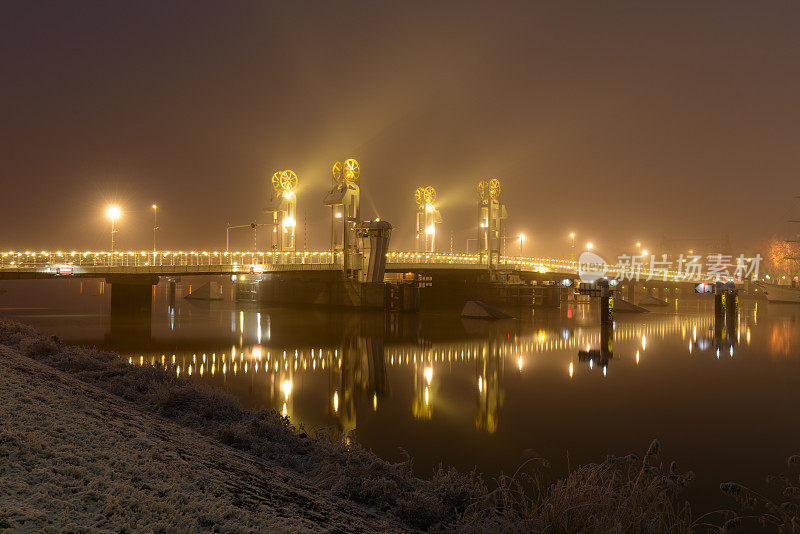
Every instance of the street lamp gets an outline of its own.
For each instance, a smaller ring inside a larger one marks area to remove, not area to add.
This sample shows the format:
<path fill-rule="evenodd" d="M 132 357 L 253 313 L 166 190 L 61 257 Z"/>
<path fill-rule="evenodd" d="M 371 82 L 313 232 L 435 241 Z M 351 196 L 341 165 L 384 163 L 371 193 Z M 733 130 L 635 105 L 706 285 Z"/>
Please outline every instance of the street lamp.
<path fill-rule="evenodd" d="M 153 252 L 155 256 L 155 254 L 157 249 L 156 246 L 156 238 L 157 230 L 159 229 L 157 223 L 157 208 L 158 208 L 156 204 L 152 204 L 152 209 L 154 210 L 154 214 L 153 237 Z"/>
<path fill-rule="evenodd" d="M 571 245 L 572 261 L 576 263 L 575 248 L 575 232 L 570 232 L 569 236 L 571 240 Z"/>
<path fill-rule="evenodd" d="M 588 242 L 586 245 L 587 250 L 592 250 L 594 246 L 592 242 Z"/>
<path fill-rule="evenodd" d="M 523 243 L 527 237 L 522 233 L 518 235 L 520 252 L 520 257 L 523 257 Z"/>
<path fill-rule="evenodd" d="M 115 245 L 116 223 L 117 219 L 119 219 L 121 215 L 121 210 L 119 206 L 115 205 L 110 205 L 106 210 L 106 216 L 110 219 L 111 223 L 111 262 L 113 266 Z"/>

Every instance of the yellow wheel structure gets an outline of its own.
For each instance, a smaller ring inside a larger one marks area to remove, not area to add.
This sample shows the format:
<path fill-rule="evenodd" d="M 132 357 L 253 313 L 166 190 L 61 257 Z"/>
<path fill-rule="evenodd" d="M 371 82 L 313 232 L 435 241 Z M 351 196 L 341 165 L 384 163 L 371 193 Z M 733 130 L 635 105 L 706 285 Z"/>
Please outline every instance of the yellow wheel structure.
<path fill-rule="evenodd" d="M 488 188 L 489 188 L 487 180 L 481 180 L 477 185 L 477 189 L 480 199 L 487 200 L 488 196 Z"/>
<path fill-rule="evenodd" d="M 271 180 L 272 185 L 275 190 L 278 191 L 281 189 L 281 176 L 283 173 L 282 171 L 278 171 L 273 174 Z"/>
<path fill-rule="evenodd" d="M 332 177 L 337 184 L 341 184 L 343 180 L 347 182 L 354 183 L 357 181 L 360 175 L 360 167 L 358 163 L 355 159 L 346 159 L 348 160 L 335 162 L 332 168 Z"/>
<path fill-rule="evenodd" d="M 344 163 L 343 169 L 344 175 L 345 180 L 349 182 L 354 182 L 358 181 L 360 174 L 360 167 L 358 163 L 355 159 L 347 159 Z"/>
<path fill-rule="evenodd" d="M 425 188 L 419 187 L 415 190 L 414 195 L 414 199 L 417 204 L 421 206 L 425 203 Z"/>
<path fill-rule="evenodd" d="M 297 176 L 292 170 L 286 170 L 281 173 L 280 180 L 280 185 L 284 191 L 291 191 L 297 186 L 298 180 Z"/>
<path fill-rule="evenodd" d="M 436 189 L 431 186 L 425 187 L 424 194 L 425 202 L 428 204 L 433 204 L 437 198 L 437 194 Z"/>
<path fill-rule="evenodd" d="M 501 186 L 499 181 L 496 177 L 490 180 L 488 185 L 489 189 L 489 194 L 492 199 L 497 200 L 499 199 L 501 191 Z"/>
<path fill-rule="evenodd" d="M 332 176 L 334 181 L 338 184 L 340 184 L 342 180 L 342 175 L 343 161 L 336 161 L 332 168 Z"/>

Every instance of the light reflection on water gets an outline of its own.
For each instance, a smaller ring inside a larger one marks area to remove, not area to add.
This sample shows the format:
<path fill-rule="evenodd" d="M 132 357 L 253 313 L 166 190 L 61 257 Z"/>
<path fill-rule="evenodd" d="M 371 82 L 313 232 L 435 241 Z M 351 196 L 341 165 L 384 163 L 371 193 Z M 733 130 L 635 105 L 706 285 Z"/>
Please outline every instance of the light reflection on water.
<path fill-rule="evenodd" d="M 231 302 L 188 302 L 179 297 L 169 303 L 163 287 L 157 288 L 152 321 L 115 324 L 109 320 L 107 295 L 62 283 L 45 290 L 27 283 L 3 285 L 10 292 L 0 296 L 4 314 L 17 317 L 69 341 L 116 350 L 133 364 L 169 366 L 178 375 L 227 389 L 250 408 L 274 408 L 307 428 L 334 426 L 345 433 L 355 431 L 358 441 L 388 459 L 401 459 L 400 448 L 409 452 L 423 475 L 440 462 L 466 469 L 476 466 L 490 475 L 516 469 L 530 448 L 553 460 L 556 470 L 578 463 L 603 459 L 604 455 L 643 451 L 654 436 L 662 441 L 666 455 L 699 474 L 692 491 L 710 506 L 725 500 L 716 499 L 718 482 L 733 479 L 758 485 L 769 472 L 780 472 L 787 456 L 800 451 L 800 434 L 795 419 L 800 373 L 797 356 L 799 307 L 744 302 L 735 329 L 715 333 L 711 302 L 696 297 L 647 315 L 616 315 L 612 354 L 601 351 L 597 315 L 589 305 L 577 305 L 557 311 L 515 312 L 521 320 L 491 324 L 460 319 L 455 312 L 442 312 L 403 316 L 316 310 L 263 309 Z"/>

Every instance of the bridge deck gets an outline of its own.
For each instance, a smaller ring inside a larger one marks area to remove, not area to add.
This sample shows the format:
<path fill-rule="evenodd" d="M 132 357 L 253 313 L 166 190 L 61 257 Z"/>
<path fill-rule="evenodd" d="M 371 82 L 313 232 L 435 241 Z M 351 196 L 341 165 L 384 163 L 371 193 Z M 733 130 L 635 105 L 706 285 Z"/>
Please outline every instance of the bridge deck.
<path fill-rule="evenodd" d="M 337 271 L 342 269 L 342 252 L 229 252 L 117 251 L 113 253 L 104 251 L 40 252 L 0 252 L 0 280 L 62 278 L 66 277 L 99 278 L 119 275 L 134 276 L 175 276 L 226 275 L 256 273 L 273 273 Z M 482 271 L 487 269 L 487 257 L 475 254 L 388 252 L 386 268 L 388 272 L 464 271 Z M 499 272 L 538 273 L 552 276 L 576 277 L 577 270 L 575 262 L 563 259 L 502 256 L 495 266 Z M 643 277 L 664 282 L 686 282 L 697 283 L 704 280 L 687 280 L 685 276 L 675 271 L 651 273 L 642 270 Z M 608 277 L 617 277 L 617 266 L 608 266 Z"/>

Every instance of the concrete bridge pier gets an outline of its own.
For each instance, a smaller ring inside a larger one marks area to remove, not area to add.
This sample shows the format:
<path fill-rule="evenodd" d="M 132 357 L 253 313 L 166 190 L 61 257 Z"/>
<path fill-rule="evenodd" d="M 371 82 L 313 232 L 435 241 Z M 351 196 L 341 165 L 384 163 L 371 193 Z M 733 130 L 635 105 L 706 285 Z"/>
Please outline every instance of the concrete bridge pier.
<path fill-rule="evenodd" d="M 626 290 L 625 299 L 632 304 L 635 304 L 635 284 L 632 279 L 628 284 Z"/>
<path fill-rule="evenodd" d="M 167 285 L 167 295 L 168 301 L 170 306 L 174 307 L 175 303 L 177 279 L 175 278 L 169 278 Z"/>
<path fill-rule="evenodd" d="M 149 339 L 151 334 L 153 285 L 157 285 L 160 277 L 151 275 L 119 275 L 106 277 L 106 283 L 110 285 L 111 292 L 110 323 L 109 337 L 112 339 L 125 340 L 134 336 Z"/>

